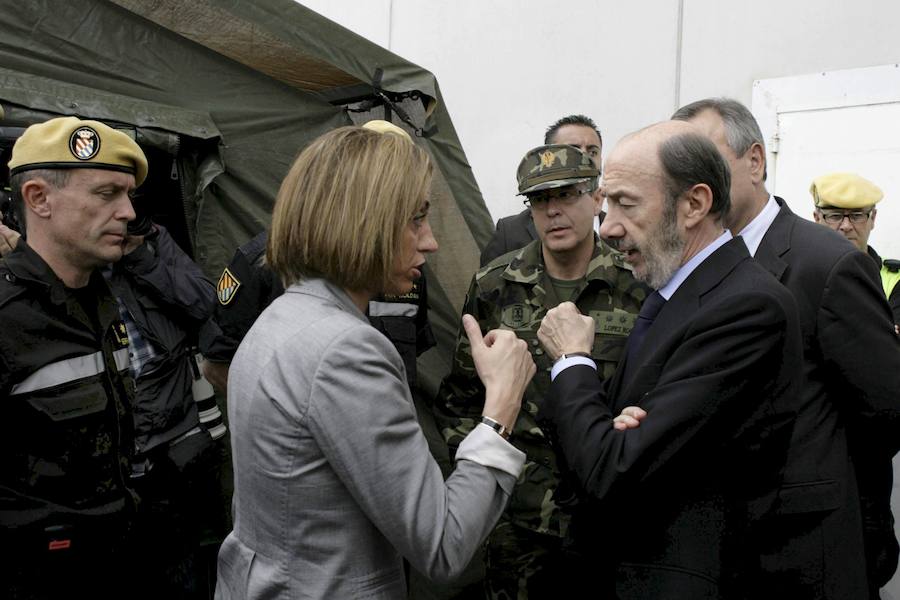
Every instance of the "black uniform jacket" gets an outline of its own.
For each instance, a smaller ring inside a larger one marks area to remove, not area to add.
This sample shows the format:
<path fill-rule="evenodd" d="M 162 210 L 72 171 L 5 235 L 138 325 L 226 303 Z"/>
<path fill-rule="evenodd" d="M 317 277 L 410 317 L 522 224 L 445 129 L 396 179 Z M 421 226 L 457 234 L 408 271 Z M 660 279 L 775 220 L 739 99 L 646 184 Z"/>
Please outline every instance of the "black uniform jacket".
<path fill-rule="evenodd" d="M 37 253 L 20 240 L 15 250 L 0 261 L 0 404 L 3 410 L 0 431 L 0 539 L 20 528 L 32 530 L 90 522 L 117 515 L 131 505 L 131 496 L 125 486 L 133 444 L 130 406 L 133 383 L 128 373 L 127 335 L 119 316 L 117 305 L 100 273 L 94 272 L 87 287 L 77 291 L 67 289 Z M 7 551 L 13 547 L 2 543 Z"/>
<path fill-rule="evenodd" d="M 603 387 L 592 367 L 572 366 L 555 377 L 543 410 L 555 427 L 561 449 L 587 494 L 596 500 L 589 527 L 583 521 L 577 535 L 582 551 L 594 554 L 592 571 L 600 582 L 597 598 L 652 599 L 741 597 L 752 573 L 756 546 L 753 524 L 772 507 L 785 460 L 797 398 L 794 377 L 801 360 L 799 321 L 791 294 L 750 258 L 743 240 L 737 237 L 716 250 L 692 272 L 664 306 L 647 333 L 628 380 L 623 380 L 623 364 Z M 640 406 L 649 413 L 638 428 L 622 432 L 613 430 L 612 418 L 628 405 Z"/>
<path fill-rule="evenodd" d="M 143 368 L 137 382 L 137 394 L 134 406 L 134 415 L 137 451 L 144 452 L 175 439 L 199 424 L 198 409 L 192 393 L 193 375 L 191 365 L 198 330 L 211 316 L 215 299 L 214 285 L 203 275 L 202 270 L 179 247 L 165 228 L 158 225 L 155 234 L 113 266 L 109 282 L 114 293 L 126 307 L 143 338 L 154 346 L 156 354 Z"/>

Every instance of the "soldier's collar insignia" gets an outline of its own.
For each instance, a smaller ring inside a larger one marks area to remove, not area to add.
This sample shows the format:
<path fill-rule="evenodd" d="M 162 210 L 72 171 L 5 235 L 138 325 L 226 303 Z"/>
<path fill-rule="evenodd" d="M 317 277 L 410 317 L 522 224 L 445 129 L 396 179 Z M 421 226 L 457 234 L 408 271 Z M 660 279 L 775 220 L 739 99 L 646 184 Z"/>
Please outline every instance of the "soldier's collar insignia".
<path fill-rule="evenodd" d="M 111 329 L 116 341 L 118 348 L 125 348 L 130 345 L 125 324 L 121 321 L 117 321 L 112 324 Z"/>
<path fill-rule="evenodd" d="M 75 130 L 71 135 L 69 141 L 69 150 L 75 158 L 86 161 L 96 156 L 100 149 L 100 138 L 96 131 L 92 128 L 87 126 L 82 126 Z"/>
<path fill-rule="evenodd" d="M 217 296 L 218 300 L 221 305 L 227 305 L 233 300 L 236 295 L 241 283 L 227 267 L 226 267 L 218 281 L 217 286 Z"/>

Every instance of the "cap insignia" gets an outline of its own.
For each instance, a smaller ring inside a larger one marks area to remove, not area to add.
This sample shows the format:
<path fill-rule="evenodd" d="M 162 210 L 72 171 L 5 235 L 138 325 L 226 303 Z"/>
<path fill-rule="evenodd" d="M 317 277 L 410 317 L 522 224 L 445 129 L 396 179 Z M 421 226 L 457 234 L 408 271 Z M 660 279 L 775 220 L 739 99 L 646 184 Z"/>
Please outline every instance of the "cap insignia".
<path fill-rule="evenodd" d="M 542 168 L 549 168 L 554 164 L 556 156 L 552 151 L 546 151 L 542 153 L 541 152 L 540 157 Z"/>
<path fill-rule="evenodd" d="M 100 147 L 100 139 L 96 131 L 90 127 L 84 126 L 75 130 L 70 137 L 69 142 L 69 148 L 71 153 L 79 160 L 89 160 L 98 154 Z"/>

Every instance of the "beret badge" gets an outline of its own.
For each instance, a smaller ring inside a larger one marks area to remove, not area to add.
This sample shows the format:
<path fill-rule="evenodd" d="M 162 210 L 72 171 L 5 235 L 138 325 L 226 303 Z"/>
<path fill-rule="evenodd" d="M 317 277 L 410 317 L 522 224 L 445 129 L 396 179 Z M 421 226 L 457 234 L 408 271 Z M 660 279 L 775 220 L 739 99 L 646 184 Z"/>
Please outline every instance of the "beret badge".
<path fill-rule="evenodd" d="M 100 147 L 100 140 L 99 136 L 95 130 L 88 126 L 84 126 L 75 130 L 70 137 L 69 142 L 69 150 L 78 160 L 89 160 L 98 154 Z"/>

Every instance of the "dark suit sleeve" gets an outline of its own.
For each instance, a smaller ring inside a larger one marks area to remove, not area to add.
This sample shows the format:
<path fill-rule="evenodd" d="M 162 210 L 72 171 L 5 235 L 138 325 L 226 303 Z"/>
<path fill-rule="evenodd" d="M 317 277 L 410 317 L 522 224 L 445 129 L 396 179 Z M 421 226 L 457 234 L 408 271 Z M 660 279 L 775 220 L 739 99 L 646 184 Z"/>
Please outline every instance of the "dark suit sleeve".
<path fill-rule="evenodd" d="M 863 430 L 870 448 L 877 442 L 886 454 L 893 456 L 900 448 L 900 344 L 894 330 L 892 316 L 872 262 L 863 252 L 851 252 L 843 256 L 835 265 L 829 275 L 817 316 L 817 323 L 819 348 L 832 376 L 830 384 L 844 388 L 834 396 L 846 402 L 844 409 L 857 426 Z"/>
<path fill-rule="evenodd" d="M 144 293 L 173 310 L 179 318 L 189 320 L 195 327 L 203 323 L 212 315 L 215 299 L 215 287 L 204 275 L 202 270 L 177 244 L 165 228 L 157 225 L 158 231 L 152 239 L 148 239 L 120 261 L 119 265 L 131 275 L 136 286 Z"/>
<path fill-rule="evenodd" d="M 662 471 L 696 469 L 696 464 L 710 464 L 710 451 L 718 452 L 724 447 L 739 448 L 761 433 L 763 428 L 773 428 L 771 398 L 787 397 L 786 391 L 791 385 L 790 374 L 799 368 L 800 346 L 799 331 L 793 306 L 783 305 L 780 299 L 758 291 L 703 307 L 667 358 L 641 366 L 634 375 L 635 386 L 641 389 L 636 399 L 618 405 L 638 404 L 649 413 L 638 429 L 615 431 L 611 407 L 618 399 L 607 397 L 593 369 L 585 366 L 570 367 L 555 377 L 541 413 L 552 422 L 565 458 L 587 492 L 597 498 L 607 498 L 651 481 Z M 785 448 L 789 435 L 789 416 L 784 416 L 779 435 Z M 746 465 L 733 465 L 738 473 Z M 653 341 L 652 329 L 646 343 Z"/>

